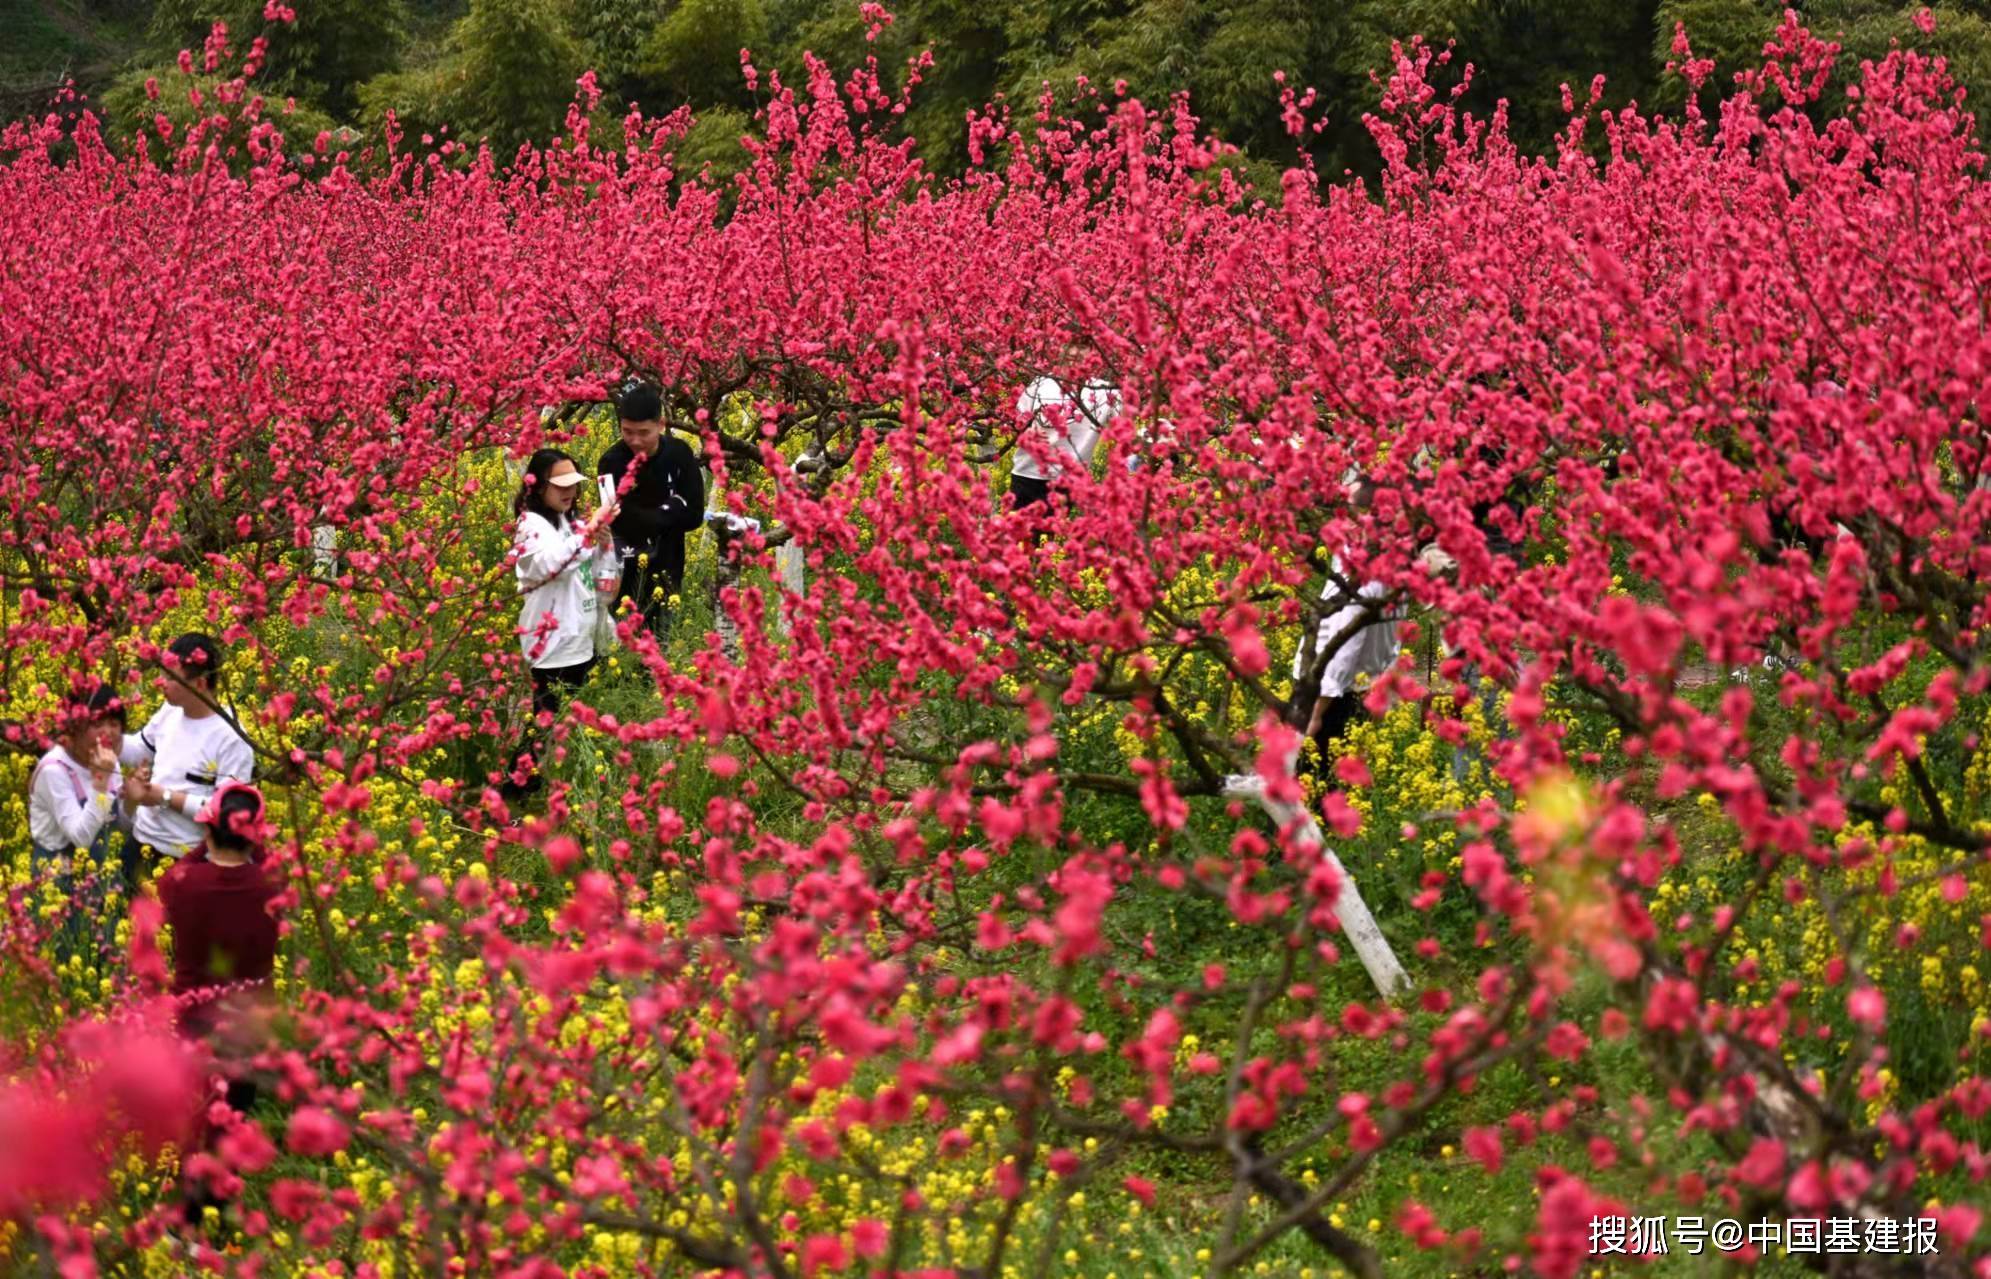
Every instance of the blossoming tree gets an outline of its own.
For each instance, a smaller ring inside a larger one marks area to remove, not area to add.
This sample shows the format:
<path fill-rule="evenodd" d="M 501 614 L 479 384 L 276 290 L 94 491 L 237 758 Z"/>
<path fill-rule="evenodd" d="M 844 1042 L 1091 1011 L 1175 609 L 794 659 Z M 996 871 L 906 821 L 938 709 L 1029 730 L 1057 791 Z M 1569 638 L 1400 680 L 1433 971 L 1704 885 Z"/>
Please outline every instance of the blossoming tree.
<path fill-rule="evenodd" d="M 1397 1251 L 1573 1275 L 1611 1217 L 1935 1220 L 1934 1253 L 1803 1257 L 1830 1274 L 1989 1274 L 1977 1208 L 1991 1163 L 1991 1016 L 1949 1019 L 1899 951 L 1991 948 L 1987 828 L 1987 517 L 1982 153 L 1941 65 L 1905 50 L 1863 69 L 1854 113 L 1820 128 L 1806 111 L 1837 51 L 1791 20 L 1719 120 L 1571 113 L 1558 155 L 1533 159 L 1451 104 L 1447 53 L 1401 48 L 1369 125 L 1387 165 L 1378 191 L 1291 170 L 1275 200 L 1237 185 L 1181 100 L 1160 111 L 1110 91 L 974 121 L 970 176 L 938 184 L 876 124 L 902 110 L 868 70 L 766 78 L 752 167 L 722 193 L 674 171 L 684 120 L 624 119 L 618 148 L 595 145 L 592 83 L 546 151 L 346 155 L 286 134 L 249 75 L 222 81 L 191 132 L 163 123 L 134 155 L 27 120 L 3 135 L 0 672 L 25 746 L 71 673 L 95 669 L 140 689 L 162 627 L 198 620 L 235 648 L 231 703 L 280 799 L 289 955 L 281 1019 L 254 1064 L 275 1097 L 178 1167 L 240 1205 L 226 1272 L 462 1273 L 1050 1274 L 1109 1199 L 1171 1215 L 1221 1275 L 1280 1254 L 1378 1276 Z M 489 783 L 519 701 L 502 474 L 476 459 L 585 435 L 605 388 L 633 372 L 658 378 L 735 511 L 762 523 L 719 546 L 718 628 L 666 648 L 623 628 L 641 708 L 584 690 L 561 727 L 545 811 L 508 814 Z M 43 891 L 15 881 L 0 1149 L 63 1153 L 0 1163 L 1 1245 L 80 1274 L 157 1249 L 170 1213 L 118 1171 L 131 1146 L 183 1148 L 201 1063 L 156 1037 L 137 1078 L 106 1031 L 157 1017 L 157 913 L 135 904 L 128 963 L 86 999 L 41 952 Z M 1372 714 L 1303 780 L 1280 658 L 1300 646 L 1306 687 L 1351 633 L 1314 638 L 1324 574 L 1383 585 L 1373 616 L 1402 630 L 1405 656 L 1365 691 Z M 1124 405 L 1058 503 L 1017 514 L 1000 494 L 1018 389 L 1042 375 L 1114 384 Z M 1406 1186 L 1368 1231 L 1336 1206 L 1436 1142 L 1519 1211 L 1467 1213 Z M 1409 984 L 1382 991 L 1346 951 L 1353 875 Z M 807 587 L 779 592 L 756 565 L 770 543 L 801 548 Z M 1284 90 L 1288 127 L 1313 128 L 1310 94 Z M 1681 36 L 1678 74 L 1706 77 Z"/>

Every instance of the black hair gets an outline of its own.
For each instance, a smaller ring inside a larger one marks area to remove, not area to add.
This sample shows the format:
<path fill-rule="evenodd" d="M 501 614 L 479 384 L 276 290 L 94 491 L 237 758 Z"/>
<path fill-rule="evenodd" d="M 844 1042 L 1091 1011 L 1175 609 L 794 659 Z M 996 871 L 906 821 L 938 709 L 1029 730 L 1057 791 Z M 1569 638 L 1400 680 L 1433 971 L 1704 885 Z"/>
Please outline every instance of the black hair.
<path fill-rule="evenodd" d="M 224 792 L 217 801 L 214 820 L 203 825 L 217 847 L 227 851 L 249 854 L 257 852 L 261 847 L 258 831 L 263 815 L 263 803 L 260 796 L 252 789 L 241 787 Z"/>
<path fill-rule="evenodd" d="M 179 636 L 169 646 L 167 652 L 173 660 L 166 665 L 184 684 L 204 679 L 211 687 L 221 664 L 221 649 L 217 641 L 204 633 L 190 632 Z"/>
<path fill-rule="evenodd" d="M 532 454 L 527 464 L 520 491 L 514 501 L 514 515 L 520 515 L 529 512 L 539 515 L 557 527 L 564 527 L 568 513 L 553 510 L 546 504 L 545 497 L 553 469 L 561 462 L 573 463 L 572 457 L 562 450 L 551 448 L 541 448 Z"/>
<path fill-rule="evenodd" d="M 82 686 L 72 691 L 65 702 L 61 720 L 64 735 L 109 719 L 116 722 L 121 730 L 128 727 L 124 702 L 110 684 L 98 683 L 86 692 Z"/>
<path fill-rule="evenodd" d="M 624 384 L 614 393 L 618 417 L 622 420 L 640 422 L 661 420 L 663 408 L 662 399 L 657 387 L 647 381 L 635 380 Z"/>

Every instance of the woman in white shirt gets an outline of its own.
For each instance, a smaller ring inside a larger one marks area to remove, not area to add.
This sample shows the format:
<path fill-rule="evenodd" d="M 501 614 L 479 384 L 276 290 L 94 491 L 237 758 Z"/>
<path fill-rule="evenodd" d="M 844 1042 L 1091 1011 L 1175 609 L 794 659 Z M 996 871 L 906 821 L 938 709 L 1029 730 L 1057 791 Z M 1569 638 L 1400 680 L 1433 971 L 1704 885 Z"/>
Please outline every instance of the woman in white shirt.
<path fill-rule="evenodd" d="M 1338 554 L 1331 561 L 1330 574 L 1322 592 L 1323 600 L 1340 600 L 1338 606 L 1323 614 L 1313 644 L 1302 644 L 1294 657 L 1292 676 L 1297 686 L 1304 677 L 1310 654 L 1314 660 L 1345 631 L 1355 628 L 1327 658 L 1306 724 L 1306 733 L 1316 742 L 1322 766 L 1330 757 L 1331 744 L 1345 734 L 1360 710 L 1361 691 L 1371 679 L 1391 669 L 1401 652 L 1396 615 L 1375 608 L 1389 593 L 1384 583 L 1373 581 L 1360 584 L 1353 599 L 1339 583 L 1346 580 L 1347 568 Z M 1351 502 L 1358 510 L 1371 507 L 1374 486 L 1364 478 L 1352 482 Z"/>
<path fill-rule="evenodd" d="M 1384 599 L 1389 592 L 1382 582 L 1362 583 L 1355 599 L 1348 599 L 1335 580 L 1344 576 L 1347 567 L 1335 556 L 1322 599 L 1345 601 L 1322 618 L 1312 650 L 1316 656 L 1349 626 L 1359 627 L 1338 646 L 1326 662 L 1307 726 L 1308 733 L 1320 745 L 1325 759 L 1327 744 L 1343 735 L 1359 709 L 1359 694 L 1368 681 L 1390 669 L 1401 650 L 1395 618 L 1384 612 L 1378 620 L 1362 621 L 1371 615 L 1372 602 Z M 1307 645 L 1295 653 L 1293 679 L 1303 679 Z"/>
<path fill-rule="evenodd" d="M 101 686 L 87 696 L 74 696 L 65 708 L 61 735 L 36 764 L 30 778 L 28 818 L 36 880 L 51 870 L 68 913 L 57 934 L 59 948 L 67 952 L 80 942 L 110 877 L 111 833 L 120 815 L 118 798 L 121 781 L 116 749 L 125 726 L 122 706 L 110 686 Z M 74 852 L 88 849 L 96 872 L 80 884 L 75 873 Z"/>
<path fill-rule="evenodd" d="M 528 462 L 519 495 L 515 501 L 514 572 L 523 598 L 518 632 L 522 651 L 530 666 L 535 718 L 558 714 L 565 691 L 581 687 L 595 662 L 594 637 L 598 592 L 594 562 L 616 510 L 610 506 L 582 524 L 574 518 L 585 477 L 567 453 L 551 448 L 536 451 Z M 541 787 L 536 760 L 530 751 L 519 755 L 501 790 L 506 799 L 516 799 Z"/>

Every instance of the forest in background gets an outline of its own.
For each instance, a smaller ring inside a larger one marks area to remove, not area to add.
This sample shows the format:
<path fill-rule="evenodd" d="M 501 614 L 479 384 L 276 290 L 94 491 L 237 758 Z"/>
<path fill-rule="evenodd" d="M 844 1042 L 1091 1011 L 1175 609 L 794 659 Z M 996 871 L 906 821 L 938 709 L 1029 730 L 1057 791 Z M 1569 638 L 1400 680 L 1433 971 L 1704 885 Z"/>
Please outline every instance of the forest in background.
<path fill-rule="evenodd" d="M 265 18 L 265 0 L 0 0 L 0 106 L 10 116 L 39 110 L 70 76 L 123 135 L 152 126 L 155 112 L 190 120 L 189 88 L 202 77 L 180 71 L 179 50 L 200 50 L 215 22 L 225 23 L 239 53 L 259 34 L 270 42 L 257 84 L 268 98 L 294 100 L 288 131 L 307 137 L 342 126 L 376 138 L 389 110 L 405 124 L 408 137 L 487 139 L 500 156 L 560 132 L 578 75 L 592 67 L 603 90 L 600 125 L 611 130 L 632 101 L 653 117 L 689 105 L 699 120 L 679 159 L 729 170 L 757 101 L 740 69 L 740 50 L 797 84 L 807 50 L 844 69 L 873 54 L 896 85 L 923 49 L 935 51 L 899 127 L 919 139 L 927 166 L 946 175 L 967 165 L 967 112 L 1002 99 L 1027 118 L 1045 84 L 1067 91 L 1083 77 L 1107 92 L 1117 80 L 1150 102 L 1186 88 L 1199 117 L 1264 176 L 1294 159 L 1266 68 L 1285 68 L 1292 83 L 1317 89 L 1329 123 L 1307 144 L 1324 174 L 1373 172 L 1377 160 L 1361 121 L 1379 93 L 1370 74 L 1385 64 L 1392 40 L 1414 34 L 1458 44 L 1455 71 L 1473 65 L 1465 106 L 1481 114 L 1508 100 L 1511 134 L 1524 149 L 1547 151 L 1566 122 L 1562 85 L 1582 104 L 1599 68 L 1606 77 L 1601 107 L 1678 108 L 1685 88 L 1667 73 L 1677 23 L 1687 26 L 1696 56 L 1715 60 L 1717 89 L 1761 49 L 1787 5 L 1768 0 L 1378 0 L 1303 5 L 1284 0 L 903 0 L 880 27 L 851 3 L 810 0 L 298 0 L 293 22 Z M 1934 35 L 1916 31 L 1919 0 L 1816 0 L 1789 6 L 1852 54 L 1841 76 L 1900 41 L 1944 55 L 1967 90 L 1991 83 L 1991 0 L 1953 0 L 1933 6 Z"/>

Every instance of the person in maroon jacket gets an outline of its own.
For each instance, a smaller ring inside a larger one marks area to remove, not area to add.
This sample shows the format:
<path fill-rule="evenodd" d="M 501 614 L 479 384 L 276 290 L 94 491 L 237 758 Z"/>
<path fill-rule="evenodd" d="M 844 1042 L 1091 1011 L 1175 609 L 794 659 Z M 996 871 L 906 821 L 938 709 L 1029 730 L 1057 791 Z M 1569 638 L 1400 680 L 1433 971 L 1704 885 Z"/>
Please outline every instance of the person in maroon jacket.
<path fill-rule="evenodd" d="M 280 888 L 265 870 L 264 800 L 259 791 L 247 783 L 228 781 L 207 801 L 194 820 L 203 828 L 204 846 L 172 865 L 158 882 L 157 890 L 173 933 L 177 1024 L 182 1035 L 207 1041 L 227 1082 L 227 1104 L 242 1115 L 254 1104 L 258 1089 L 233 1063 L 254 1050 L 259 1015 L 270 1002 L 279 925 L 270 907 Z M 204 1209 L 222 1204 L 204 1185 L 190 1185 L 183 1208 L 188 1224 L 199 1224 Z M 204 1148 L 214 1136 L 203 1114 L 194 1148 Z"/>
<path fill-rule="evenodd" d="M 265 872 L 263 842 L 264 801 L 258 789 L 247 783 L 228 782 L 203 806 L 196 819 L 204 833 L 204 845 L 161 878 L 158 891 L 174 936 L 174 993 L 181 1005 L 179 1017 L 182 1034 L 207 1039 L 222 1024 L 223 1013 L 250 1002 L 236 997 L 268 986 L 273 970 L 279 927 L 268 906 L 280 889 Z"/>

